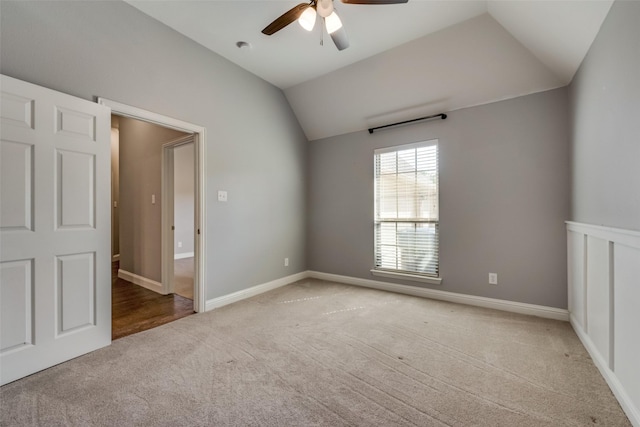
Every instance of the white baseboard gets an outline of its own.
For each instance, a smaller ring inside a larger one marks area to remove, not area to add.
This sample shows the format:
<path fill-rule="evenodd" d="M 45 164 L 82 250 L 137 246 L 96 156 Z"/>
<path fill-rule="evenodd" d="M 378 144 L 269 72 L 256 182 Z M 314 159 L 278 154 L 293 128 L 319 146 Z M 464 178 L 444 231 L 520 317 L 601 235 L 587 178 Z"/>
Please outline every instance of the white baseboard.
<path fill-rule="evenodd" d="M 209 311 L 219 307 L 252 297 L 279 287 L 287 285 L 306 278 L 312 278 L 387 291 L 427 298 L 487 308 L 563 321 L 569 321 L 569 312 L 564 309 L 510 301 L 430 289 L 339 275 L 312 271 L 305 271 L 223 296 L 207 300 L 205 311 Z"/>
<path fill-rule="evenodd" d="M 569 321 L 569 315 L 567 310 L 557 308 L 510 301 L 437 290 L 365 279 L 313 271 L 308 271 L 308 277 L 329 281 L 364 287 L 410 295 L 481 307 L 488 308 L 551 319 L 565 321 Z"/>
<path fill-rule="evenodd" d="M 181 259 L 194 257 L 194 252 L 186 252 L 188 253 L 184 253 L 174 254 L 174 260 L 178 260 Z"/>
<path fill-rule="evenodd" d="M 569 312 L 564 309 L 510 301 L 437 290 L 352 277 L 313 271 L 305 271 L 223 296 L 206 301 L 206 311 L 208 311 L 287 285 L 306 278 L 312 278 L 387 291 L 416 296 L 481 307 L 563 321 L 569 321 Z"/>
<path fill-rule="evenodd" d="M 635 405 L 623 386 L 618 379 L 615 373 L 610 369 L 591 339 L 580 326 L 580 324 L 571 315 L 570 322 L 573 328 L 583 345 L 587 350 L 599 371 L 606 381 L 633 426 L 640 427 L 640 411 Z"/>
<path fill-rule="evenodd" d="M 118 277 L 145 288 L 151 290 L 160 294 L 164 294 L 163 287 L 162 283 L 129 272 L 121 269 L 118 269 Z"/>
<path fill-rule="evenodd" d="M 213 299 L 207 300 L 205 311 L 209 311 L 238 301 L 252 297 L 277 288 L 284 286 L 309 277 L 308 272 L 304 271 L 262 284 Z"/>
<path fill-rule="evenodd" d="M 113 255 L 112 258 L 112 262 L 119 261 L 120 257 L 120 254 L 115 254 L 117 255 Z"/>

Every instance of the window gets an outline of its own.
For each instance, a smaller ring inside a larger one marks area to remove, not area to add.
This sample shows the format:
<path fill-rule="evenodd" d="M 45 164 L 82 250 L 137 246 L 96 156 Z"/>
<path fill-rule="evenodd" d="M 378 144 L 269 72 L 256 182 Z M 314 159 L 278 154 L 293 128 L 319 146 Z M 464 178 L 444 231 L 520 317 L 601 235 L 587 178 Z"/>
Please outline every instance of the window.
<path fill-rule="evenodd" d="M 428 141 L 376 150 L 375 155 L 375 268 L 372 273 L 378 275 L 409 275 L 419 280 L 440 284 L 438 247 L 439 237 L 439 195 L 438 172 L 438 140 Z"/>

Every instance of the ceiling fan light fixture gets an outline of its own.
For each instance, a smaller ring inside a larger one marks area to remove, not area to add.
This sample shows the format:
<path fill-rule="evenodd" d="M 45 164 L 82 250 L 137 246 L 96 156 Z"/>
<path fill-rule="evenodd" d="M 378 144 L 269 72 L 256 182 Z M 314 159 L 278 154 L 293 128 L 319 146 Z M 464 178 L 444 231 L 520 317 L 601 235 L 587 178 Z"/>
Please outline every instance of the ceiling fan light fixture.
<path fill-rule="evenodd" d="M 298 23 L 307 31 L 312 31 L 314 27 L 316 20 L 316 12 L 314 8 L 310 6 L 302 13 L 298 19 Z"/>
<path fill-rule="evenodd" d="M 339 51 L 341 51 L 349 47 L 349 41 L 344 27 L 342 27 L 330 34 L 330 36 Z"/>
<path fill-rule="evenodd" d="M 325 18 L 325 23 L 326 29 L 329 34 L 333 34 L 334 33 L 341 28 L 342 28 L 342 23 L 340 19 L 334 10 L 330 15 Z"/>

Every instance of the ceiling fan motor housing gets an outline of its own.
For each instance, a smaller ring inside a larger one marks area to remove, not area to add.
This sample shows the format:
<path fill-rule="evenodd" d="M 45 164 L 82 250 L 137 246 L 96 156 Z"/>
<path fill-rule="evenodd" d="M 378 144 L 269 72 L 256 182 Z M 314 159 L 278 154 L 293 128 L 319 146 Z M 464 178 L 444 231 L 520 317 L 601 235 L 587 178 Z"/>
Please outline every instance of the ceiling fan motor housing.
<path fill-rule="evenodd" d="M 329 17 L 328 16 L 332 13 L 334 9 L 332 0 L 317 0 L 316 3 L 317 13 L 323 18 Z"/>

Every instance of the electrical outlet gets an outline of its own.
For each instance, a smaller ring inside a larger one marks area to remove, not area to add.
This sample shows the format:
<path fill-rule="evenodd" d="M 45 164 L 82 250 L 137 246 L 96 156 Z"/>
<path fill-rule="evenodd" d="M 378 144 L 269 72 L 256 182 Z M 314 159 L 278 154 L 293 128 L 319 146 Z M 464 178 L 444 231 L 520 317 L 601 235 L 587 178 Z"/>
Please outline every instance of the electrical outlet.
<path fill-rule="evenodd" d="M 284 266 L 287 267 L 289 266 L 289 258 L 284 258 Z"/>
<path fill-rule="evenodd" d="M 497 273 L 489 273 L 489 284 L 496 285 L 498 284 L 498 277 Z"/>
<path fill-rule="evenodd" d="M 228 198 L 227 191 L 221 190 L 219 190 L 218 193 L 218 201 L 221 202 L 227 202 Z"/>

